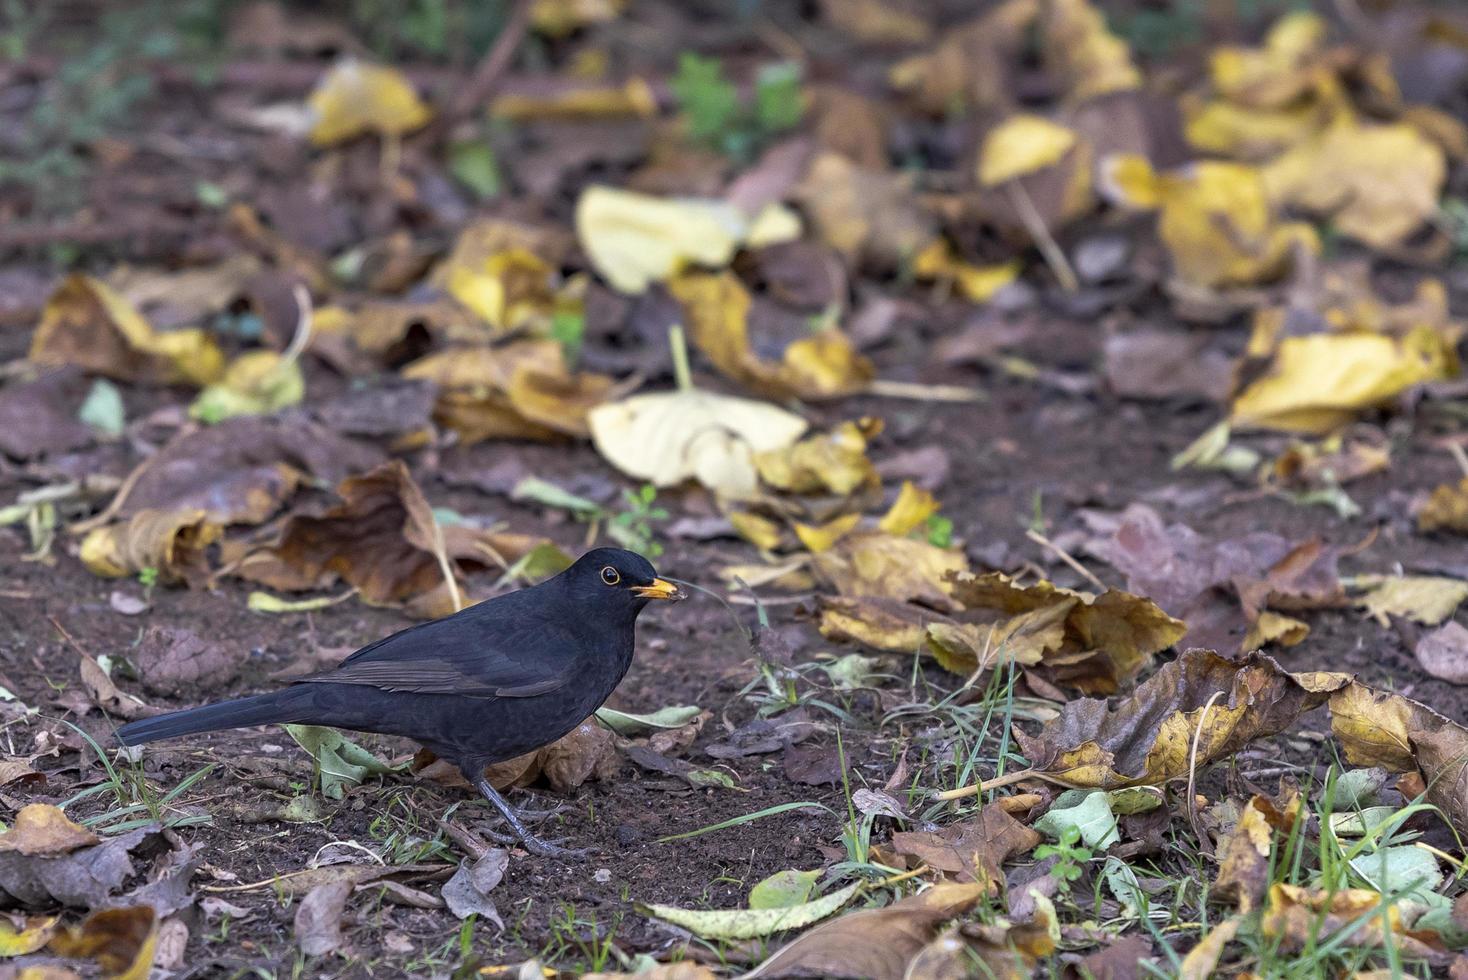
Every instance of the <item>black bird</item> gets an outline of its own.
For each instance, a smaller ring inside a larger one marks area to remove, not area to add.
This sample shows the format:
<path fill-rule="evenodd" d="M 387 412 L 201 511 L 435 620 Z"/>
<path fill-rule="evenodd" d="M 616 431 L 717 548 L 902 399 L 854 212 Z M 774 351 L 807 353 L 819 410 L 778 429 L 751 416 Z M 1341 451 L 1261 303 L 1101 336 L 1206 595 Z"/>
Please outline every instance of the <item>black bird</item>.
<path fill-rule="evenodd" d="M 527 849 L 542 855 L 574 854 L 536 837 L 484 776 L 485 766 L 521 755 L 562 737 L 601 706 L 627 672 L 634 654 L 636 618 L 649 600 L 678 600 L 685 596 L 678 587 L 660 578 L 647 560 L 629 551 L 606 548 L 589 551 L 567 569 L 541 584 L 476 604 L 450 616 L 406 629 L 357 650 L 335 669 L 306 677 L 279 691 L 182 710 L 125 724 L 116 733 L 121 744 L 133 745 L 190 734 L 275 723 L 308 724 L 410 737 L 451 763 L 497 808 Z"/>

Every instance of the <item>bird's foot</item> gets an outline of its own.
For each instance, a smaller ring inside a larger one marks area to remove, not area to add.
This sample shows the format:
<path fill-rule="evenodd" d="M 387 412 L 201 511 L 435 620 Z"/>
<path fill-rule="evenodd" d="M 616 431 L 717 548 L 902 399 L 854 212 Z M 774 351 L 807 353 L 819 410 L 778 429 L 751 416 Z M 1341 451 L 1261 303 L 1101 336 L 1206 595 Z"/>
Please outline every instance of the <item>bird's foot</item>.
<path fill-rule="evenodd" d="M 511 833 L 503 833 L 487 830 L 481 830 L 482 834 L 496 843 L 508 847 L 517 846 L 536 856 L 555 857 L 576 860 L 583 860 L 598 852 L 595 848 L 575 849 L 561 847 L 556 841 L 548 841 L 528 832 L 524 837 Z"/>
<path fill-rule="evenodd" d="M 503 835 L 487 832 L 496 842 L 523 846 L 528 852 L 541 856 L 580 860 L 593 853 L 589 850 L 576 850 L 564 848 L 554 843 L 543 840 L 529 830 L 522 817 L 482 776 L 474 783 L 485 797 L 499 812 L 511 831 L 512 835 Z"/>

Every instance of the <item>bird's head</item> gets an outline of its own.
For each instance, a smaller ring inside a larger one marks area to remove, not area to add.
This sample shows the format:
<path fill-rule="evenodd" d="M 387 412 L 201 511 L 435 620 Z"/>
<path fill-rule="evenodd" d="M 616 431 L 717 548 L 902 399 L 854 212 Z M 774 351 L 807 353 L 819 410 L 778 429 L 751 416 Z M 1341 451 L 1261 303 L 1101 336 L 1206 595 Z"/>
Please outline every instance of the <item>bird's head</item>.
<path fill-rule="evenodd" d="M 631 551 L 613 548 L 599 548 L 586 553 L 562 573 L 565 586 L 580 604 L 592 608 L 604 609 L 635 617 L 648 602 L 654 600 L 681 600 L 686 594 L 679 587 L 657 576 L 656 570 L 645 558 Z"/>

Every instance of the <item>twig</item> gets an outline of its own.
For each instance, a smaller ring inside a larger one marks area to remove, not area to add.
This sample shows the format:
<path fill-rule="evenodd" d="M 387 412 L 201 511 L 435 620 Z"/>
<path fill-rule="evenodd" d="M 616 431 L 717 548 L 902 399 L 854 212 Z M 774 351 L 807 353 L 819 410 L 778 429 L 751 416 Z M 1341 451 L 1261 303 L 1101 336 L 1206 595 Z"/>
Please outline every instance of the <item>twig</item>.
<path fill-rule="evenodd" d="M 1031 529 L 1026 531 L 1026 537 L 1053 553 L 1067 565 L 1103 592 L 1108 591 L 1109 587 L 1071 555 L 1037 530 Z"/>
<path fill-rule="evenodd" d="M 1215 691 L 1210 697 L 1202 710 L 1193 737 L 1190 750 L 1187 790 L 1187 807 L 1190 824 L 1202 848 L 1211 852 L 1210 844 L 1199 827 L 1195 790 L 1197 759 L 1199 744 L 1209 714 L 1222 691 Z"/>
<path fill-rule="evenodd" d="M 1074 788 L 1070 783 L 1032 768 L 1027 768 L 996 777 L 979 783 L 951 790 L 934 793 L 930 798 L 939 801 L 947 801 L 966 798 L 1029 779 L 1035 779 L 1068 788 Z"/>
<path fill-rule="evenodd" d="M 452 132 L 454 126 L 487 104 L 500 84 L 529 28 L 532 0 L 517 0 L 494 43 L 479 62 L 469 80 L 460 90 L 458 96 L 431 127 L 427 139 L 434 144 L 440 142 Z"/>
<path fill-rule="evenodd" d="M 1459 467 L 1464 477 L 1468 479 L 1468 454 L 1460 443 L 1456 442 L 1450 442 L 1447 446 L 1450 453 Z"/>
<path fill-rule="evenodd" d="M 477 861 L 481 859 L 492 849 L 490 845 L 473 832 L 449 820 L 438 818 L 437 823 L 441 831 L 457 845 L 472 860 Z"/>
<path fill-rule="evenodd" d="M 881 379 L 873 379 L 863 393 L 877 396 L 925 401 L 963 403 L 980 402 L 986 400 L 986 395 L 978 389 L 955 385 L 929 384 Z"/>
<path fill-rule="evenodd" d="M 1046 225 L 1043 218 L 1019 180 L 1015 179 L 1006 184 L 1012 202 L 1045 261 L 1067 292 L 1076 292 L 1079 288 L 1078 278 L 1064 253 Z"/>
<path fill-rule="evenodd" d="M 445 541 L 441 525 L 436 516 L 429 512 L 432 523 L 434 550 L 434 555 L 447 585 L 455 612 L 462 610 L 463 606 L 462 598 L 454 572 L 447 557 Z"/>

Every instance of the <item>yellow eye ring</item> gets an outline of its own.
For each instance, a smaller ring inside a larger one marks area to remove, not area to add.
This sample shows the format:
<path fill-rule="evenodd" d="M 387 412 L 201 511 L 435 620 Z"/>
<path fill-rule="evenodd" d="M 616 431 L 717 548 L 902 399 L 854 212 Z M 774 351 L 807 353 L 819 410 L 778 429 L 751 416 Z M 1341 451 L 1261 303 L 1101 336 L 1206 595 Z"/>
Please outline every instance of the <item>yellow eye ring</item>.
<path fill-rule="evenodd" d="M 606 566 L 601 571 L 601 578 L 604 583 L 610 586 L 616 586 L 620 581 L 620 574 L 613 566 Z"/>

